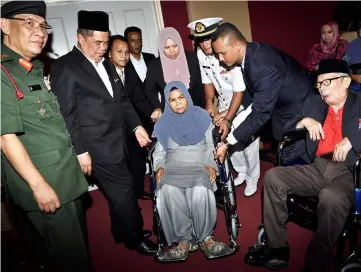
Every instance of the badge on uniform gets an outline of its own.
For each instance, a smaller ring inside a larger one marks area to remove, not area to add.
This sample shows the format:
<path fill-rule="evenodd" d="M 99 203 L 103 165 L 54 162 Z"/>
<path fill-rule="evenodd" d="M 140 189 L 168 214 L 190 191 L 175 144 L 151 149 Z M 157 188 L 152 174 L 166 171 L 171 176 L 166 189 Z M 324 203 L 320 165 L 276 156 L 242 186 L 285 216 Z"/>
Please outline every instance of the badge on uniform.
<path fill-rule="evenodd" d="M 45 114 L 46 110 L 41 106 L 40 110 L 38 111 L 40 115 L 44 116 L 43 115 Z M 43 104 L 43 102 L 40 97 L 38 97 L 37 101 L 39 105 Z"/>
<path fill-rule="evenodd" d="M 48 89 L 49 90 L 51 90 L 50 81 L 50 75 L 46 76 L 48 77 L 44 77 L 44 82 L 46 86 Z"/>

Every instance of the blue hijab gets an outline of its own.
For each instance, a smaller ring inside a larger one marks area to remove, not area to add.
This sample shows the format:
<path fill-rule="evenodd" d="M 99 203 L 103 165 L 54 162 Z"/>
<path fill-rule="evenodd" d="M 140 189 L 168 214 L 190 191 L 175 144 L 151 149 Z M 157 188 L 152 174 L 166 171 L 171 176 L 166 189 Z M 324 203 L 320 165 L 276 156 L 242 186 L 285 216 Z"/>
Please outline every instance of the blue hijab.
<path fill-rule="evenodd" d="M 181 146 L 193 145 L 199 143 L 205 136 L 205 134 L 212 121 L 207 111 L 197 106 L 194 106 L 190 95 L 186 87 L 182 82 L 176 81 L 172 81 L 166 85 L 164 90 L 165 100 L 165 111 L 155 125 L 154 131 L 153 135 L 157 138 L 165 151 L 167 151 L 169 138 Z M 169 105 L 169 96 L 172 89 L 177 88 L 185 97 L 188 103 L 188 107 L 184 113 L 180 114 L 173 112 Z"/>

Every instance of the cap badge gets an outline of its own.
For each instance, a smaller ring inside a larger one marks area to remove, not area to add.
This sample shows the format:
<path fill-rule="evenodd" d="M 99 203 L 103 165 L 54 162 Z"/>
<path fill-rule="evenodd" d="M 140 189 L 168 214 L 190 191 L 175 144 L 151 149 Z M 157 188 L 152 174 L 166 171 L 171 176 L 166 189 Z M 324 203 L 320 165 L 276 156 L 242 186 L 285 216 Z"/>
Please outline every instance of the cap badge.
<path fill-rule="evenodd" d="M 205 25 L 203 23 L 199 22 L 197 22 L 195 26 L 195 30 L 198 32 L 203 32 L 205 29 Z"/>

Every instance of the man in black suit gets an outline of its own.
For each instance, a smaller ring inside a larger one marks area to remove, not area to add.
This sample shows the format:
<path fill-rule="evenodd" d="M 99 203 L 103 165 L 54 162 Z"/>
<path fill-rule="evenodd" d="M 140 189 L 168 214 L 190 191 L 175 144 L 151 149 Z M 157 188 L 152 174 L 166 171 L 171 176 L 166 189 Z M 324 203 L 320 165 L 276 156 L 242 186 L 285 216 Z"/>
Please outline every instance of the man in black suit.
<path fill-rule="evenodd" d="M 312 164 L 273 168 L 266 173 L 264 183 L 264 221 L 267 238 L 267 245 L 258 245 L 251 247 L 244 261 L 252 265 L 263 265 L 273 269 L 286 268 L 289 257 L 289 248 L 287 242 L 286 223 L 288 215 L 286 202 L 288 194 L 296 194 L 302 196 L 318 196 L 319 200 L 317 208 L 318 220 L 317 229 L 309 245 L 305 261 L 305 271 L 330 271 L 333 260 L 333 247 L 337 241 L 343 229 L 352 204 L 354 188 L 352 172 L 356 157 L 361 151 L 361 97 L 359 93 L 348 90 L 351 80 L 349 74 L 347 63 L 342 60 L 329 59 L 320 61 L 316 86 L 321 94 L 309 97 L 304 104 L 302 112 L 295 118 L 298 122 L 292 129 L 306 129 L 309 135 L 306 140 L 307 150 L 307 156 L 306 161 L 312 161 Z"/>
<path fill-rule="evenodd" d="M 140 28 L 132 26 L 125 29 L 124 33 L 124 37 L 127 39 L 129 47 L 130 55 L 130 60 L 126 66 L 134 70 L 137 74 L 142 83 L 146 77 L 148 63 L 155 58 L 154 54 L 142 52 L 142 33 Z"/>
<path fill-rule="evenodd" d="M 124 36 L 118 35 L 110 36 L 108 51 L 108 56 L 110 60 L 114 65 L 119 76 L 123 84 L 126 88 L 127 93 L 125 95 L 130 98 L 130 100 L 140 118 L 142 124 L 149 134 L 151 134 L 153 130 L 153 123 L 150 118 L 152 111 L 151 107 L 144 92 L 143 85 L 135 71 L 127 66 L 130 57 L 129 48 L 127 41 Z M 130 150 L 129 155 L 129 169 L 135 181 L 135 194 L 138 199 L 149 200 L 152 198 L 144 190 L 144 179 L 146 171 L 146 165 L 145 160 L 146 152 L 139 144 L 134 134 L 131 130 L 127 130 L 128 149 Z"/>
<path fill-rule="evenodd" d="M 237 28 L 233 25 L 229 23 L 223 23 L 212 36 L 212 45 L 222 65 L 230 68 L 236 65 L 241 66 L 245 83 L 248 91 L 244 94 L 243 102 L 245 109 L 253 100 L 252 111 L 242 123 L 227 137 L 227 142 L 232 145 L 238 142 L 246 142 L 264 126 L 268 120 L 272 119 L 272 128 L 275 139 L 280 140 L 285 131 L 285 124 L 299 113 L 305 100 L 313 91 L 312 82 L 307 72 L 295 59 L 281 51 L 267 44 L 255 42 L 248 42 Z M 288 149 L 285 155 L 285 160 L 290 161 L 304 153 L 304 141 L 299 141 L 295 145 Z M 220 129 L 223 134 L 223 139 L 229 132 L 229 125 L 224 121 Z M 220 154 L 224 154 L 226 150 L 226 145 L 218 150 Z"/>
<path fill-rule="evenodd" d="M 53 92 L 57 95 L 67 127 L 84 173 L 93 174 L 98 181 L 108 200 L 111 222 L 111 229 L 114 239 L 118 243 L 124 243 L 127 248 L 136 249 L 141 253 L 154 254 L 157 248 L 155 244 L 146 238 L 152 233 L 143 231 L 143 219 L 134 192 L 134 181 L 128 169 L 128 151 L 125 144 L 125 134 L 126 126 L 133 131 L 140 145 L 145 146 L 150 140 L 131 104 L 124 94 L 124 87 L 112 63 L 103 57 L 107 50 L 109 38 L 109 19 L 107 13 L 99 11 L 78 11 L 78 45 L 74 47 L 72 51 L 56 60 L 52 66 L 50 78 Z"/>

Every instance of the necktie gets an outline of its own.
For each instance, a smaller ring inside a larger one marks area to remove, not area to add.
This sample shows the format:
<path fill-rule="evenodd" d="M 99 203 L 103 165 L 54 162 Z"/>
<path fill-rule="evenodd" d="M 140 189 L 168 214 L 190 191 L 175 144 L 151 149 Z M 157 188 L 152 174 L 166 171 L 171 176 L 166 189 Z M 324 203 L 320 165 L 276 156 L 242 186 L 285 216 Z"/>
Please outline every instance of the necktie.
<path fill-rule="evenodd" d="M 124 80 L 125 82 L 124 69 L 123 69 L 121 70 L 120 71 L 119 75 L 121 80 L 123 84 L 124 86 L 125 84 Z"/>

